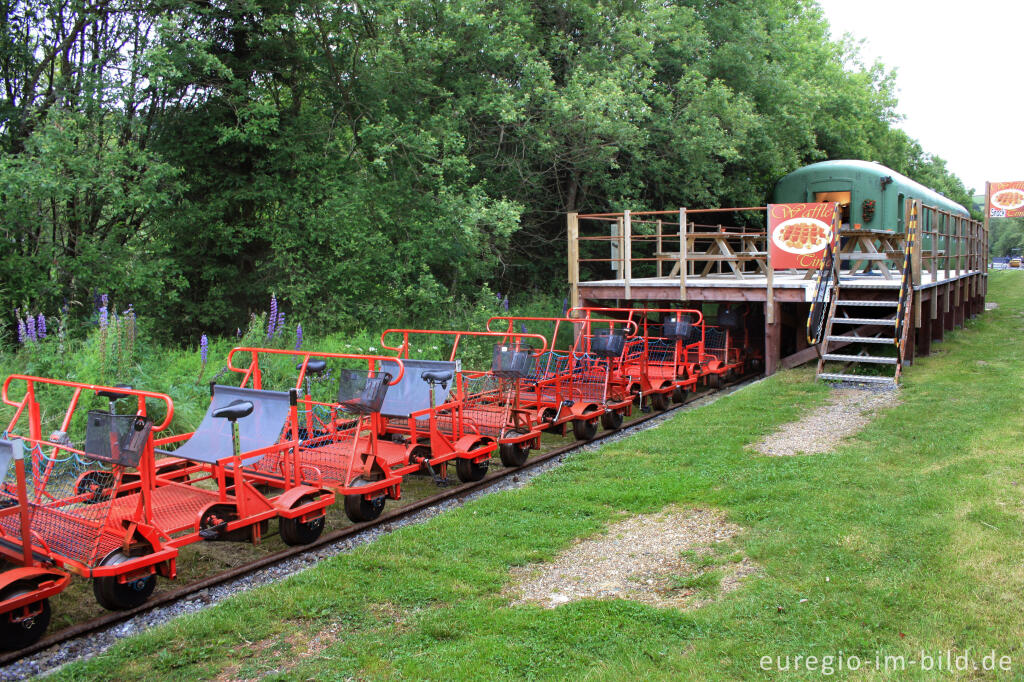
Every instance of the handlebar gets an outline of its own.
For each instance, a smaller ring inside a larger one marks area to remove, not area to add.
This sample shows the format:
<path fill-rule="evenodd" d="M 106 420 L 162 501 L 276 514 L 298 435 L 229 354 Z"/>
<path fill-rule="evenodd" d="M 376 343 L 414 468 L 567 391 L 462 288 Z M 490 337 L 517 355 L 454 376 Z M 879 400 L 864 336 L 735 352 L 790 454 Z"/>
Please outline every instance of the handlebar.
<path fill-rule="evenodd" d="M 7 377 L 2 388 L 2 399 L 5 404 L 16 407 L 22 406 L 24 397 L 21 402 L 13 400 L 9 397 L 9 388 L 13 380 L 26 381 L 26 397 L 30 391 L 34 391 L 34 385 L 38 383 L 61 386 L 77 389 L 78 392 L 73 400 L 72 411 L 77 400 L 77 395 L 83 390 L 89 390 L 98 393 L 103 391 L 119 393 L 125 395 L 133 395 L 139 398 L 139 410 L 142 416 L 146 416 L 145 399 L 162 400 L 167 406 L 167 415 L 164 421 L 158 425 L 153 425 L 152 432 L 159 432 L 165 429 L 173 419 L 174 411 L 173 401 L 168 395 L 139 389 L 97 385 L 19 374 L 14 374 Z"/>
<path fill-rule="evenodd" d="M 506 339 L 510 337 L 517 339 L 535 339 L 539 341 L 541 348 L 532 350 L 537 357 L 547 350 L 547 339 L 542 335 L 530 333 L 508 332 L 441 330 L 395 329 L 388 329 L 381 333 L 381 343 L 382 347 L 400 354 L 408 351 L 409 334 L 438 335 L 454 335 L 455 337 L 449 361 L 453 360 L 457 351 L 459 343 L 463 337 L 483 337 L 499 339 Z M 402 344 L 397 347 L 388 345 L 385 339 L 390 334 L 402 334 Z"/>
<path fill-rule="evenodd" d="M 294 350 L 246 347 L 235 347 L 229 353 L 227 359 L 227 367 L 231 371 L 240 373 L 244 375 L 243 383 L 259 368 L 258 357 L 260 353 L 277 355 L 298 356 L 302 358 L 301 365 L 295 387 L 300 388 L 310 359 L 314 357 L 325 358 L 364 360 L 371 362 L 396 362 L 399 366 L 399 371 L 389 384 L 391 386 L 398 384 L 404 375 L 404 365 L 400 359 L 388 356 L 325 352 Z M 232 359 L 236 352 L 251 352 L 251 362 L 248 368 L 235 367 L 232 363 Z"/>

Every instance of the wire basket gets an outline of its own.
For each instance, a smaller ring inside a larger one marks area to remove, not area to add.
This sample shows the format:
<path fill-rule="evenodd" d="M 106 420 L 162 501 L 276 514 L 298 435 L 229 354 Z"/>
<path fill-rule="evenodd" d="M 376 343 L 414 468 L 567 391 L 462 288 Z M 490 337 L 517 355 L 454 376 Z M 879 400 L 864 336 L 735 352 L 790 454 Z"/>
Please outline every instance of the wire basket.
<path fill-rule="evenodd" d="M 511 347 L 507 345 L 495 344 L 493 349 L 491 373 L 496 376 L 503 378 L 521 378 L 530 374 L 533 368 L 534 358 L 531 346 Z"/>
<path fill-rule="evenodd" d="M 84 449 L 85 455 L 93 459 L 126 467 L 137 467 L 152 427 L 151 418 L 134 415 L 120 415 L 96 410 L 88 411 L 87 420 L 86 439 Z"/>
<path fill-rule="evenodd" d="M 623 330 L 619 329 L 601 329 L 596 331 L 591 339 L 591 353 L 600 357 L 608 358 L 621 356 L 625 346 L 625 334 Z"/>
<path fill-rule="evenodd" d="M 688 339 L 692 333 L 693 326 L 688 316 L 670 316 L 663 321 L 662 337 L 669 339 Z"/>
<path fill-rule="evenodd" d="M 379 412 L 384 401 L 392 376 L 388 373 L 379 371 L 373 376 L 366 370 L 345 369 L 340 371 L 338 398 L 337 402 L 343 411 L 358 414 L 369 414 Z"/>

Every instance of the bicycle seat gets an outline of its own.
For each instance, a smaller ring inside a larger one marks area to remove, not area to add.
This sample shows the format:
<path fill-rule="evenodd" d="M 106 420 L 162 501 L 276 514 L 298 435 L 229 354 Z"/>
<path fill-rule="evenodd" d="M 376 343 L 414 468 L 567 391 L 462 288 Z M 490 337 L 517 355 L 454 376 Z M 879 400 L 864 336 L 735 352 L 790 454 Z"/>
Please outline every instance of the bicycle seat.
<path fill-rule="evenodd" d="M 310 359 L 306 365 L 306 374 L 314 376 L 322 373 L 326 368 L 328 362 L 324 359 Z M 302 364 L 301 362 L 296 365 L 296 370 L 301 370 Z"/>
<path fill-rule="evenodd" d="M 215 418 L 225 418 L 232 422 L 249 415 L 253 411 L 254 407 L 253 403 L 249 401 L 240 400 L 236 400 L 231 403 L 213 411 L 211 416 Z"/>
<path fill-rule="evenodd" d="M 125 398 L 130 396 L 130 394 L 111 390 L 102 390 L 96 392 L 96 395 L 114 401 Z M 125 384 L 118 384 L 114 387 L 116 388 L 132 390 L 133 386 Z"/>
<path fill-rule="evenodd" d="M 443 388 L 452 379 L 453 371 L 426 371 L 421 374 L 422 379 L 429 384 L 441 384 Z"/>

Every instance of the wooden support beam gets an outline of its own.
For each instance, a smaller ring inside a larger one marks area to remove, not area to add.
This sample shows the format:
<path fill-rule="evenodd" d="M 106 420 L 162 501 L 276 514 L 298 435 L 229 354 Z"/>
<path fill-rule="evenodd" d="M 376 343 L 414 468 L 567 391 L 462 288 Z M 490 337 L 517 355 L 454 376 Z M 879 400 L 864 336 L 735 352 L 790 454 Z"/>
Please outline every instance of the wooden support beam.
<path fill-rule="evenodd" d="M 688 259 L 688 241 L 687 236 L 688 226 L 687 209 L 680 207 L 679 212 L 680 240 L 679 251 L 680 300 L 684 302 L 688 300 L 687 291 Z"/>
<path fill-rule="evenodd" d="M 632 257 L 632 244 L 631 215 L 629 210 L 625 210 L 623 218 L 623 237 L 624 249 L 623 260 L 624 294 L 626 299 L 631 299 Z"/>
<path fill-rule="evenodd" d="M 571 289 L 571 302 L 573 307 L 579 305 L 579 225 L 577 212 L 569 212 L 567 218 L 568 256 L 568 279 Z"/>
<path fill-rule="evenodd" d="M 765 338 L 765 373 L 768 377 L 776 372 L 780 361 L 781 350 L 782 325 L 780 320 L 781 316 L 779 308 L 782 306 L 777 301 L 772 304 L 773 311 L 768 310 L 769 303 L 765 300 L 765 317 L 766 321 Z M 774 322 L 768 324 L 769 315 Z"/>
<path fill-rule="evenodd" d="M 917 335 L 917 354 L 923 357 L 930 355 L 931 343 L 933 335 L 932 325 L 934 324 L 934 320 L 929 316 L 925 316 L 922 326 Z"/>

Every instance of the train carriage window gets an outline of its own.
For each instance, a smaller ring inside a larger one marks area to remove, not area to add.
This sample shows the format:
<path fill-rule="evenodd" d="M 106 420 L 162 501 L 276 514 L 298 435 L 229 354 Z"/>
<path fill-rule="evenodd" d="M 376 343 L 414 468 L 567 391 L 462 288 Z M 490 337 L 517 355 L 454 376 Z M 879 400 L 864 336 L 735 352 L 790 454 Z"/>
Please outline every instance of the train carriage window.
<path fill-rule="evenodd" d="M 837 202 L 840 204 L 841 216 L 841 223 L 843 227 L 849 227 L 851 218 L 851 203 L 852 199 L 850 191 L 825 191 L 821 192 L 815 192 L 814 196 L 816 202 Z"/>
<path fill-rule="evenodd" d="M 897 211 L 897 232 L 901 233 L 905 231 L 904 227 L 906 198 L 904 194 L 900 193 L 898 196 Z"/>

